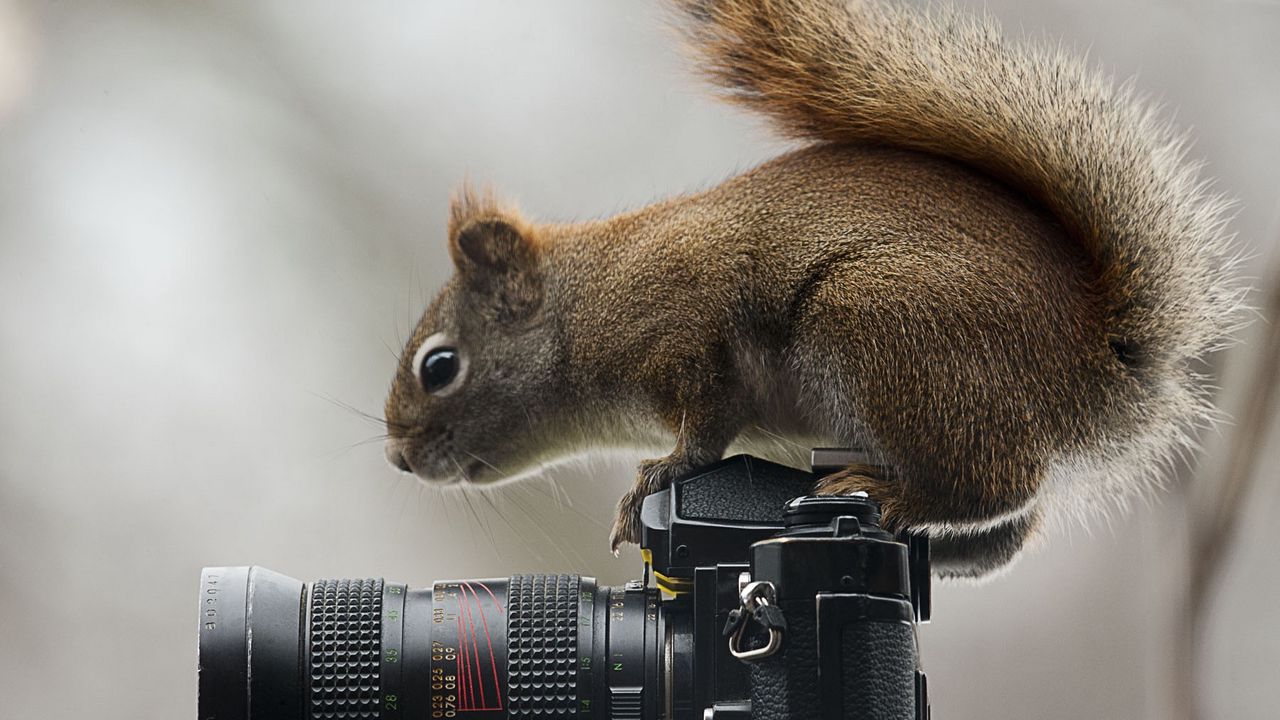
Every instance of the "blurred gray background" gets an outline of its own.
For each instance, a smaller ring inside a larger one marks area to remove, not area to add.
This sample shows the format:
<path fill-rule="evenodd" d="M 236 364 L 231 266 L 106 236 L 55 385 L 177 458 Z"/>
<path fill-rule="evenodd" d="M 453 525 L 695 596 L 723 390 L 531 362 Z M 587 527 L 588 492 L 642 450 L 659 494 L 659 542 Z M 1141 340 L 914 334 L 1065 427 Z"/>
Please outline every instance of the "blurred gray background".
<path fill-rule="evenodd" d="M 442 235 L 448 194 L 465 177 L 493 184 L 536 217 L 591 218 L 713 183 L 780 150 L 761 125 L 709 100 L 682 66 L 654 2 L 544 1 L 0 2 L 0 718 L 182 719 L 195 713 L 195 590 L 201 565 L 258 563 L 300 577 L 378 575 L 422 585 L 437 577 L 580 570 L 617 583 L 638 574 L 638 555 L 607 553 L 605 524 L 637 458 L 603 457 L 569 464 L 540 479 L 480 495 L 425 489 L 385 465 L 376 427 L 348 407 L 378 416 L 399 347 L 431 293 L 450 273 Z M 936 587 L 934 622 L 921 635 L 938 718 L 1275 718 L 1280 667 L 1280 543 L 1277 429 L 1272 324 L 1256 321 L 1233 350 L 1216 359 L 1223 404 L 1236 421 L 1205 437 L 1203 458 L 1149 505 L 1061 536 L 987 585 Z M 1063 38 L 1160 99 L 1190 128 L 1221 189 L 1241 199 L 1237 222 L 1264 316 L 1274 286 L 1280 207 L 1280 4 L 1260 1 L 1000 0 L 986 5 L 1010 30 Z M 1206 556 L 1221 573 L 1200 573 Z"/>

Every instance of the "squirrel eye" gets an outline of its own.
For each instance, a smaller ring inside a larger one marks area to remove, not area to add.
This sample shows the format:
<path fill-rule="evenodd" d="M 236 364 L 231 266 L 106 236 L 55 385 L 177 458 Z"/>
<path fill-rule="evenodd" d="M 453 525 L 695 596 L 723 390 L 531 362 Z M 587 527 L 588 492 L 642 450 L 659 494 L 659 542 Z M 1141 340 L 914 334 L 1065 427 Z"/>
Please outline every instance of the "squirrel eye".
<path fill-rule="evenodd" d="M 430 351 L 423 360 L 419 370 L 420 381 L 427 392 L 434 393 L 446 387 L 457 377 L 460 366 L 459 356 L 455 348 L 443 347 Z"/>

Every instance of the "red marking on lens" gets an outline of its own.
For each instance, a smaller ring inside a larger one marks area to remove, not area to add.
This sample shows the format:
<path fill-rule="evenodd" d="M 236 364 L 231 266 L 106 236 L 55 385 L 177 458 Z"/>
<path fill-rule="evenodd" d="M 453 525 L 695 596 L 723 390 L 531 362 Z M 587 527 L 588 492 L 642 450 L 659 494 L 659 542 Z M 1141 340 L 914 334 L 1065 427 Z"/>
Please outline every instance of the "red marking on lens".
<path fill-rule="evenodd" d="M 496 665 L 496 661 L 486 617 L 478 594 L 468 583 L 463 583 L 465 590 L 469 590 L 475 598 L 475 603 L 481 617 L 490 659 L 495 694 L 497 698 L 497 707 L 490 709 L 502 710 L 502 699 L 500 690 L 501 686 Z M 489 593 L 492 598 L 493 594 L 487 587 L 480 583 Z M 495 596 L 494 603 L 498 604 Z M 497 606 L 501 612 L 501 605 Z"/>

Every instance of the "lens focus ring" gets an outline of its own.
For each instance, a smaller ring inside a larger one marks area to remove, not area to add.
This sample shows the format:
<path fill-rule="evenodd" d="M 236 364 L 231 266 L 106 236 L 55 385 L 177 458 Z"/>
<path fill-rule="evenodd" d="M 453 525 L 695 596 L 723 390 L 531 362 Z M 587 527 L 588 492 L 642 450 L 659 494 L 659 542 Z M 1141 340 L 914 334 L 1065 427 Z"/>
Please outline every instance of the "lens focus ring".
<path fill-rule="evenodd" d="M 310 658 L 310 719 L 315 720 L 375 720 L 380 717 L 380 676 L 382 579 L 341 579 L 318 581 L 312 584 L 310 598 L 309 654 Z"/>
<path fill-rule="evenodd" d="M 510 578 L 508 601 L 508 695 L 510 716 L 571 716 L 577 713 L 577 694 L 578 598 L 580 579 L 578 575 L 517 575 Z"/>

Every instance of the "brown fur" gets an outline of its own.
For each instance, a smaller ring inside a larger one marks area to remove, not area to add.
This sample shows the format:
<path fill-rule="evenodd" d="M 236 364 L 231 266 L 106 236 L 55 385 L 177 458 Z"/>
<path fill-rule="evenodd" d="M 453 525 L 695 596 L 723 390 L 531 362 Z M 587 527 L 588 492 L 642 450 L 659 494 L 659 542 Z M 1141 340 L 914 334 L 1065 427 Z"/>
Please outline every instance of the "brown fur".
<path fill-rule="evenodd" d="M 469 193 L 454 202 L 449 243 L 459 273 L 427 312 L 406 350 L 387 405 L 392 460 L 430 479 L 496 480 L 565 454 L 606 445 L 672 446 L 666 458 L 643 463 L 636 484 L 620 503 L 613 543 L 637 541 L 639 501 L 694 467 L 716 460 L 734 443 L 768 456 L 777 443 L 859 445 L 877 452 L 885 471 L 853 468 L 823 480 L 823 492 L 865 491 L 881 502 L 888 522 L 937 534 L 943 572 L 976 576 L 1008 563 L 1043 519 L 1077 511 L 1082 496 L 1122 499 L 1136 490 L 1205 409 L 1188 361 L 1221 339 L 1235 301 L 1221 257 L 1220 208 L 1203 195 L 1142 110 L 1073 62 L 1042 51 L 1012 52 L 984 25 L 945 26 L 909 10 L 828 2 L 687 2 L 694 42 L 708 70 L 744 102 L 775 117 L 784 128 L 818 141 L 701 193 L 677 198 L 603 221 L 543 226 Z M 428 394 L 415 377 L 414 352 L 430 336 L 468 356 L 468 370 L 448 394 Z M 985 78 L 966 81 L 998 108 L 975 120 L 959 89 L 936 87 L 926 67 L 962 60 Z M 1033 72 L 1043 66 L 1080 73 L 1099 100 L 1061 110 Z M 1028 126 L 1010 124 L 1033 110 L 1063 115 Z M 948 43 L 949 33 L 967 33 L 968 44 Z M 1081 111 L 1098 126 L 1078 126 Z"/>

